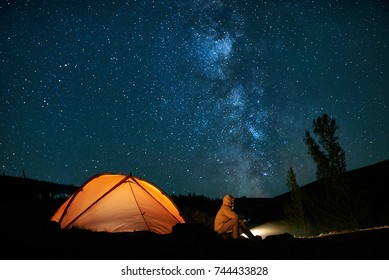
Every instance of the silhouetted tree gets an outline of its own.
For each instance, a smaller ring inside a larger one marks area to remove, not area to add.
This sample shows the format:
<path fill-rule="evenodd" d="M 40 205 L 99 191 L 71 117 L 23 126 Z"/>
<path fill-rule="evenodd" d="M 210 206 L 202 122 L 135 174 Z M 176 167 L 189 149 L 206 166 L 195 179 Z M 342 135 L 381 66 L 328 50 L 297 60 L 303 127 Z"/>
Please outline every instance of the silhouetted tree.
<path fill-rule="evenodd" d="M 352 185 L 346 174 L 346 159 L 344 150 L 340 146 L 336 132 L 338 126 L 335 119 L 330 117 L 324 113 L 313 121 L 313 131 L 318 139 L 317 143 L 308 130 L 306 131 L 304 141 L 308 148 L 308 152 L 312 157 L 316 165 L 316 177 L 321 182 L 322 190 L 310 198 L 309 210 L 311 215 L 319 226 L 325 230 L 348 229 L 358 227 L 358 217 L 357 213 L 361 210 L 358 205 L 360 201 L 360 196 L 357 191 L 352 188 Z"/>
<path fill-rule="evenodd" d="M 317 143 L 308 130 L 306 129 L 304 141 L 308 147 L 309 153 L 312 157 L 317 167 L 316 174 L 317 179 L 327 178 L 334 175 L 343 174 L 346 170 L 346 162 L 345 153 L 338 142 L 338 138 L 336 135 L 336 131 L 338 127 L 335 120 L 324 113 L 315 120 L 313 122 L 313 132 L 319 138 Z"/>
<path fill-rule="evenodd" d="M 307 235 L 310 231 L 309 223 L 305 215 L 305 210 L 303 194 L 297 182 L 296 176 L 293 168 L 290 168 L 287 173 L 287 182 L 286 184 L 289 190 L 291 201 L 285 205 L 284 209 L 285 215 L 285 222 L 291 227 L 293 232 L 299 235 Z"/>

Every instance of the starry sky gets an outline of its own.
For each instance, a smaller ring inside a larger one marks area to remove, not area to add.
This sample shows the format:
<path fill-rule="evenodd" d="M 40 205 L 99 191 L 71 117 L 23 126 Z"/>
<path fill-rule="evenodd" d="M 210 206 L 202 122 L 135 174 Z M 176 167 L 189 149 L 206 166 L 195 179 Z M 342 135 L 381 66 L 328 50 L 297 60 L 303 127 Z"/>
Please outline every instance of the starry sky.
<path fill-rule="evenodd" d="M 163 188 L 169 194 L 185 194 L 192 193 L 218 198 L 228 193 L 238 197 L 273 197 L 286 192 L 286 171 L 293 166 L 300 186 L 315 180 L 315 166 L 303 141 L 306 129 L 312 131 L 312 121 L 324 112 L 337 120 L 340 144 L 346 152 L 347 168 L 351 170 L 389 159 L 389 81 L 388 77 L 389 5 L 388 1 L 312 0 L 306 1 L 214 0 L 96 1 L 74 0 L 36 0 L 12 1 L 0 1 L 0 167 L 3 175 L 22 176 L 23 169 L 29 178 L 79 186 L 92 176 L 101 172 L 128 173 L 147 179 Z"/>

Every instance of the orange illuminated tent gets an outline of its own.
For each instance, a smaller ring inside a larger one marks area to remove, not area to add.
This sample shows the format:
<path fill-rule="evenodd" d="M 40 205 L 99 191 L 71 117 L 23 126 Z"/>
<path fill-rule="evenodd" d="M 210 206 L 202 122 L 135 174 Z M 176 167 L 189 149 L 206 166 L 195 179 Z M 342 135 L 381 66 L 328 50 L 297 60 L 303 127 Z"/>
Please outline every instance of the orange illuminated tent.
<path fill-rule="evenodd" d="M 114 232 L 124 232 L 149 231 L 160 234 L 167 234 L 172 232 L 172 227 L 178 223 L 185 223 L 178 209 L 172 200 L 162 189 L 151 183 L 143 179 L 130 175 L 108 174 L 100 174 L 91 178 L 87 181 L 73 194 L 65 201 L 53 216 L 51 220 L 59 223 L 62 229 L 78 228 L 95 231 Z"/>

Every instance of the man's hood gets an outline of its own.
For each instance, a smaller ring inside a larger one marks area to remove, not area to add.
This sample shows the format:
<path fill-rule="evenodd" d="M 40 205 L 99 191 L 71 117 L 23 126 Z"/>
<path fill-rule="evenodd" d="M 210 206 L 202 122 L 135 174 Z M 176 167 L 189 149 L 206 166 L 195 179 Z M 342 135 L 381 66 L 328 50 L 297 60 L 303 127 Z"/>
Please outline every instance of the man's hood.
<path fill-rule="evenodd" d="M 225 195 L 223 199 L 223 205 L 226 205 L 231 206 L 231 202 L 235 200 L 235 198 L 230 195 Z"/>

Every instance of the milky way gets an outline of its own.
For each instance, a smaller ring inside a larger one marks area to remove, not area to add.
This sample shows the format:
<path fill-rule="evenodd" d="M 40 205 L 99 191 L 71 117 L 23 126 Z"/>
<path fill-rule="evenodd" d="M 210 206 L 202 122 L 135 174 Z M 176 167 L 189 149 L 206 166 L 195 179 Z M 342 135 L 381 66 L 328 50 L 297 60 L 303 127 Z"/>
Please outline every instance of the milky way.
<path fill-rule="evenodd" d="M 0 5 L 0 24 L 2 28 L 0 40 L 0 117 L 0 165 L 4 175 L 21 176 L 24 170 L 26 177 L 68 184 L 80 185 L 90 177 L 100 172 L 129 173 L 148 179 L 172 194 L 196 193 L 212 197 L 221 197 L 226 193 L 238 196 L 272 197 L 287 191 L 285 171 L 292 166 L 301 185 L 314 180 L 315 168 L 303 142 L 305 130 L 311 130 L 313 120 L 324 112 L 335 118 L 339 126 L 338 135 L 345 153 L 349 170 L 389 159 L 388 78 L 389 9 L 386 1 L 205 1 L 33 1 L 3 1 Z"/>

